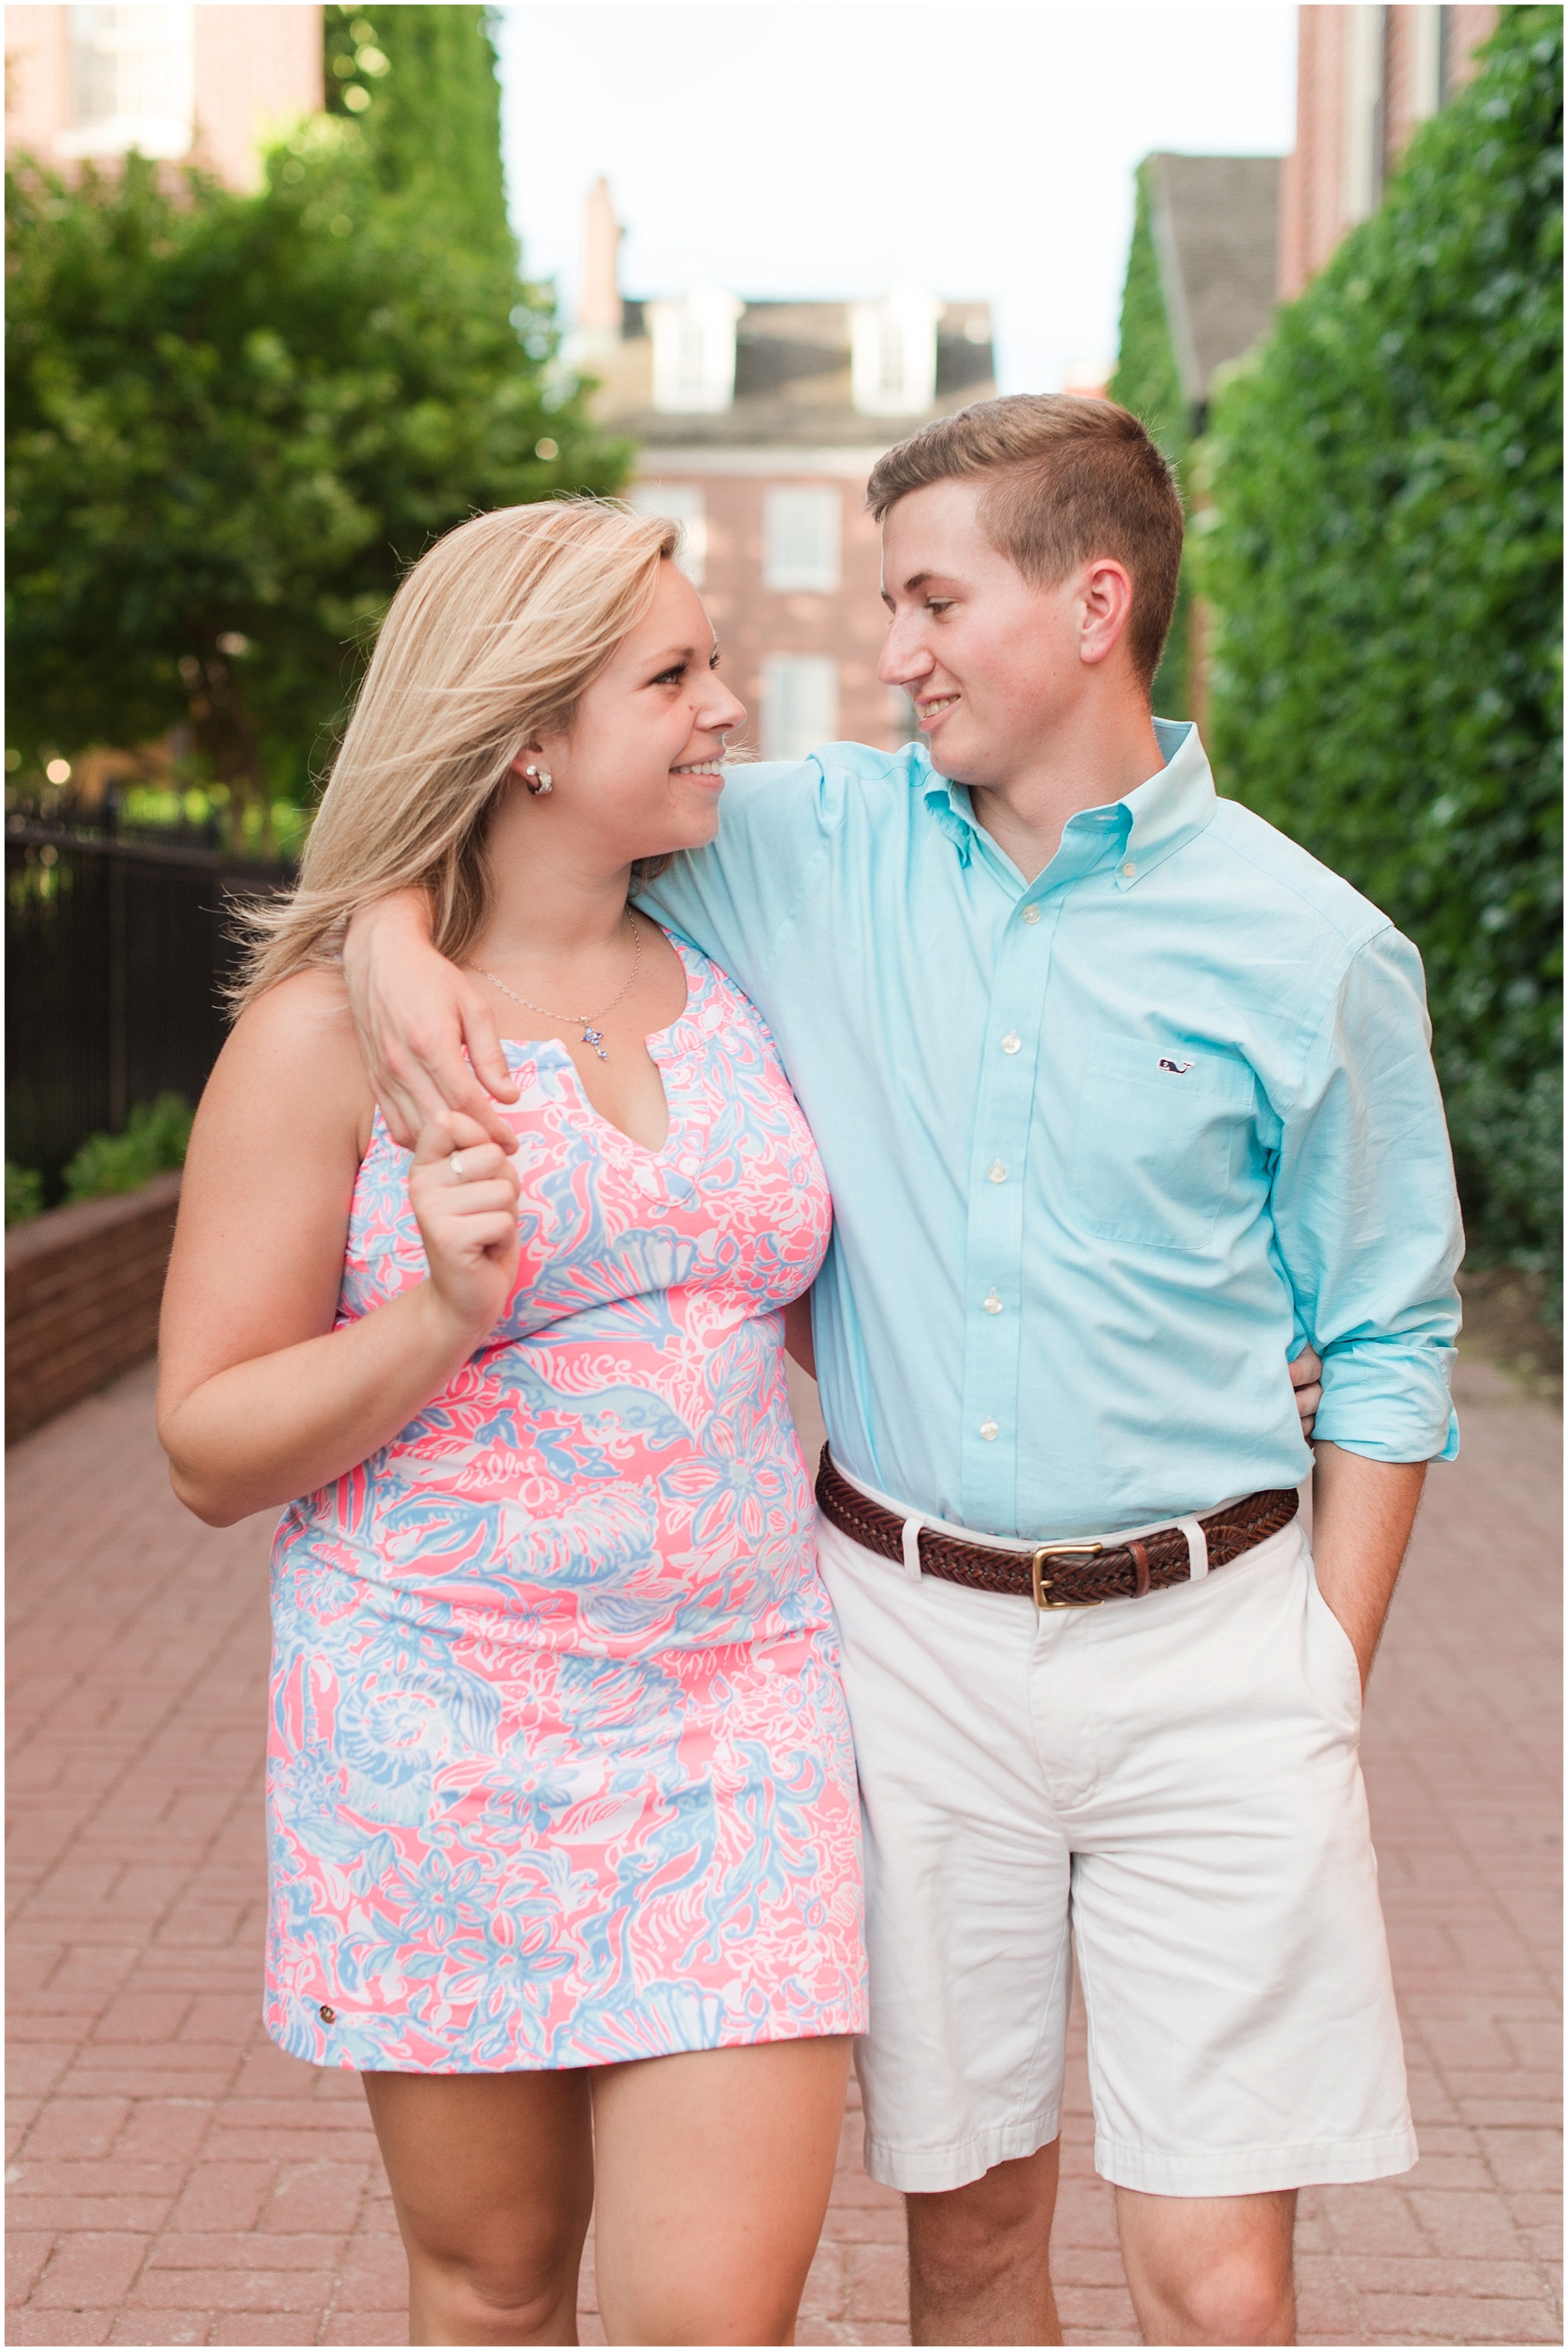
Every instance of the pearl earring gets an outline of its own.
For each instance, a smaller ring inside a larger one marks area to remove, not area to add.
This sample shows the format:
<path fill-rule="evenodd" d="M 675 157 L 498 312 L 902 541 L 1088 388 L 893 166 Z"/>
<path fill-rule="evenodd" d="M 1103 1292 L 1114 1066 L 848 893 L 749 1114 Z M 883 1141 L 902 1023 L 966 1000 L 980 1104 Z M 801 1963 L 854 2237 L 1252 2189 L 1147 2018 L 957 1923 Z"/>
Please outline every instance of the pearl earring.
<path fill-rule="evenodd" d="M 524 772 L 527 788 L 532 795 L 540 796 L 549 794 L 553 788 L 553 781 L 549 771 L 530 764 L 525 768 Z"/>

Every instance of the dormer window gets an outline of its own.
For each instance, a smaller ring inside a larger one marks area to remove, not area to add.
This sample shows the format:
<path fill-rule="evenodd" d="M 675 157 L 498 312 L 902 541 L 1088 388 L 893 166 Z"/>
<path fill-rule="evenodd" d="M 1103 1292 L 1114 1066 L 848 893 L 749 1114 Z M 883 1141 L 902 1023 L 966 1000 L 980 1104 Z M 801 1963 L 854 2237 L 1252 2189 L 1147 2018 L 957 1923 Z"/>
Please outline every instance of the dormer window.
<path fill-rule="evenodd" d="M 151 158 L 172 160 L 186 155 L 193 142 L 194 109 L 193 11 L 190 5 L 73 5 L 69 11 L 72 91 L 72 125 L 56 137 L 56 151 L 66 157 L 110 157 L 135 150 Z"/>
<path fill-rule="evenodd" d="M 729 409 L 735 398 L 736 325 L 744 306 L 733 296 L 716 287 L 698 287 L 680 299 L 649 304 L 647 312 L 653 342 L 653 397 L 654 409 L 664 413 L 713 413 Z"/>
<path fill-rule="evenodd" d="M 925 410 L 936 399 L 936 326 L 944 306 L 922 288 L 897 289 L 880 303 L 856 305 L 852 315 L 852 385 L 855 410 L 867 415 L 909 416 Z"/>

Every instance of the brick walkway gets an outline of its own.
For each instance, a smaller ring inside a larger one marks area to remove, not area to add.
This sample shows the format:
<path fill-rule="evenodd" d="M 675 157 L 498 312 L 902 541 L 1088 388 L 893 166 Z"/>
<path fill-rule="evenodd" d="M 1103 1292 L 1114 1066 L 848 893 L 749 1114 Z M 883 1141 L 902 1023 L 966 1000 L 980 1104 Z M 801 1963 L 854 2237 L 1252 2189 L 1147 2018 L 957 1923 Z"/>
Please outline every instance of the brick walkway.
<path fill-rule="evenodd" d="M 10 1456 L 13 1867 L 12 2344 L 392 2345 L 403 2341 L 402 2255 L 358 2085 L 348 2074 L 318 2074 L 270 2048 L 256 2023 L 264 1871 L 259 1796 L 266 1659 L 265 1525 L 205 1531 L 172 1503 L 151 1432 L 151 1372 L 143 1369 L 26 1441 Z M 1559 2342 L 1555 1959 L 1559 1927 L 1556 1705 L 1557 1417 L 1481 1369 L 1465 1373 L 1466 1456 L 1437 1473 L 1374 1689 L 1365 1750 L 1424 2153 L 1404 2181 L 1310 2194 L 1301 2225 L 1303 2340 L 1338 2344 Z M 837 2188 L 799 2332 L 804 2343 L 904 2343 L 901 2210 L 858 2169 L 852 2108 Z M 1075 2065 L 1056 2260 L 1069 2342 L 1134 2343 L 1106 2189 L 1092 2176 L 1081 2053 Z M 586 2266 L 583 2340 L 600 2342 Z"/>

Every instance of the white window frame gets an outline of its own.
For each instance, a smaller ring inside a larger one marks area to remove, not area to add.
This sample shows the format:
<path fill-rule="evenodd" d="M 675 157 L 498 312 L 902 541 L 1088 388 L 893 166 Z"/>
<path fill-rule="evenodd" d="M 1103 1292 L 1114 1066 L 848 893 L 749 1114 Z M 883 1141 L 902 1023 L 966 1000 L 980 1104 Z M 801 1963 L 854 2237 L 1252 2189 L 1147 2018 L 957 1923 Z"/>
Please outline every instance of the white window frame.
<path fill-rule="evenodd" d="M 762 757 L 768 759 L 799 760 L 821 744 L 836 738 L 839 721 L 839 663 L 830 654 L 775 653 L 765 656 L 762 664 L 761 723 Z"/>
<path fill-rule="evenodd" d="M 763 585 L 774 591 L 834 593 L 841 587 L 843 515 L 841 492 L 834 486 L 793 484 L 770 486 L 764 495 Z"/>
<path fill-rule="evenodd" d="M 192 5 L 71 5 L 68 11 L 72 104 L 72 123 L 53 141 L 57 154 L 75 159 L 120 156 L 135 150 L 152 159 L 177 160 L 189 152 L 194 138 L 194 24 Z"/>
<path fill-rule="evenodd" d="M 1376 208 L 1381 193 L 1384 84 L 1385 9 L 1375 5 L 1353 5 L 1343 7 L 1341 211 L 1347 227 L 1368 218 Z"/>
<path fill-rule="evenodd" d="M 674 559 L 677 566 L 699 590 L 704 586 L 708 543 L 706 495 L 699 485 L 645 480 L 635 483 L 627 493 L 628 502 L 639 514 L 673 520 L 680 527 L 681 541 Z"/>
<path fill-rule="evenodd" d="M 852 391 L 854 408 L 862 414 L 907 416 L 918 413 L 932 405 L 936 395 L 936 328 L 945 306 L 924 288 L 896 288 L 881 302 L 854 305 L 852 310 Z"/>
<path fill-rule="evenodd" d="M 678 300 L 652 302 L 646 310 L 652 340 L 653 405 L 657 412 L 671 413 L 716 413 L 728 410 L 734 402 L 736 363 L 736 325 L 745 306 L 734 296 L 714 286 L 698 286 Z"/>
<path fill-rule="evenodd" d="M 1409 8 L 1411 52 L 1412 120 L 1418 124 L 1438 111 L 1443 102 L 1442 78 L 1443 31 L 1441 7 L 1419 4 Z"/>

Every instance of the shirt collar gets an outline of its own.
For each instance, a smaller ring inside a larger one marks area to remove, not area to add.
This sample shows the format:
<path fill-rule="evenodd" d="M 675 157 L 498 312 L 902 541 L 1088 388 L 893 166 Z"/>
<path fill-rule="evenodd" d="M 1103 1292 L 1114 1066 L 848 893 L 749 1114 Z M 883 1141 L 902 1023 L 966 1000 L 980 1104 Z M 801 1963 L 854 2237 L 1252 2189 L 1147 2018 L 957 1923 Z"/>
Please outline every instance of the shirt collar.
<path fill-rule="evenodd" d="M 1127 887 L 1207 828 L 1218 803 L 1210 768 L 1194 724 L 1155 718 L 1152 722 L 1165 764 L 1157 772 L 1117 802 L 1077 812 L 1064 828 L 1063 847 L 1072 836 L 1092 831 L 1103 836 L 1113 822 L 1123 834 L 1118 887 Z M 974 816 L 967 789 L 936 773 L 923 745 L 917 749 L 925 772 L 923 794 L 925 804 L 955 845 L 962 864 L 969 865 L 977 844 L 998 855 L 989 835 Z"/>

